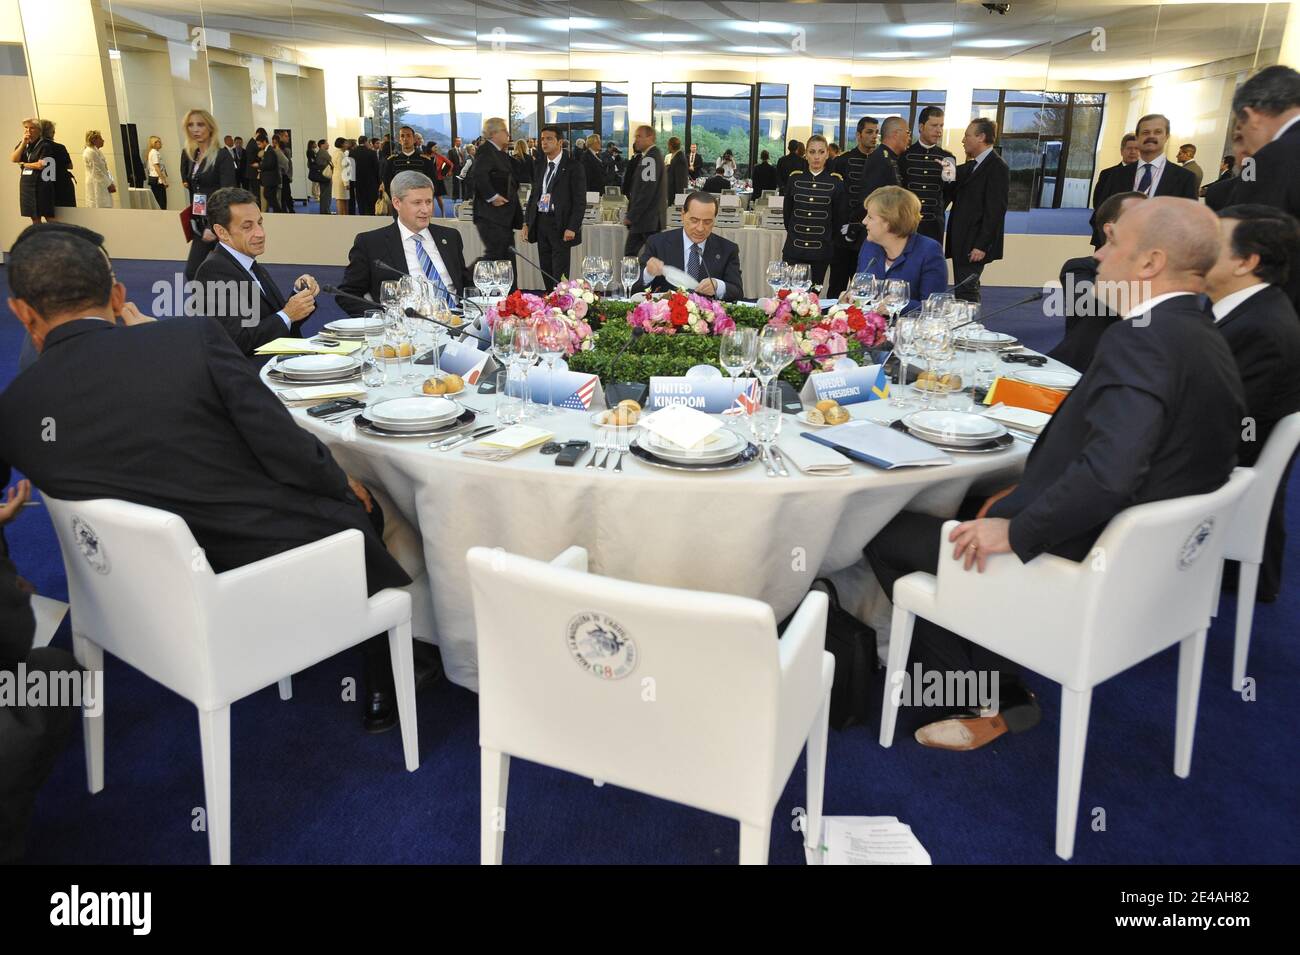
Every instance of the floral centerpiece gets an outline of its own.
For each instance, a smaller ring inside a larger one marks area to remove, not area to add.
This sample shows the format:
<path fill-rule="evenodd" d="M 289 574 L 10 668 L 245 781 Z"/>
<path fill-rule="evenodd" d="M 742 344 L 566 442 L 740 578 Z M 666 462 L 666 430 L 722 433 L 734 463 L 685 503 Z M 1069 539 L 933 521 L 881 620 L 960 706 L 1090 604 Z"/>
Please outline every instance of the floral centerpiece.
<path fill-rule="evenodd" d="M 661 335 L 673 335 L 679 332 L 703 336 L 720 334 L 735 328 L 735 323 L 727 314 L 721 303 L 707 297 L 680 291 L 676 291 L 665 295 L 655 296 L 640 303 L 627 315 L 627 322 L 634 328 L 640 327 L 647 333 Z"/>
<path fill-rule="evenodd" d="M 504 320 L 534 322 L 545 315 L 562 320 L 568 329 L 569 337 L 566 354 L 571 355 L 579 351 L 589 351 L 595 347 L 593 329 L 586 319 L 590 308 L 598 297 L 588 282 L 580 280 L 564 280 L 544 297 L 517 290 L 488 309 L 486 317 L 488 328 L 494 331 L 498 323 Z"/>
<path fill-rule="evenodd" d="M 777 323 L 816 319 L 821 315 L 820 298 L 806 291 L 781 289 L 775 298 L 763 298 L 758 300 L 758 305 L 769 317 L 771 322 Z"/>
<path fill-rule="evenodd" d="M 804 374 L 814 370 L 814 364 L 822 370 L 830 370 L 837 358 L 847 354 L 851 357 L 859 357 L 863 351 L 880 346 L 884 338 L 887 325 L 884 317 L 876 312 L 863 312 L 857 305 L 840 303 L 835 305 L 824 315 L 817 314 L 809 320 L 790 320 L 790 315 L 772 321 L 776 324 L 791 324 L 801 351 L 812 360 L 800 359 L 795 364 Z"/>

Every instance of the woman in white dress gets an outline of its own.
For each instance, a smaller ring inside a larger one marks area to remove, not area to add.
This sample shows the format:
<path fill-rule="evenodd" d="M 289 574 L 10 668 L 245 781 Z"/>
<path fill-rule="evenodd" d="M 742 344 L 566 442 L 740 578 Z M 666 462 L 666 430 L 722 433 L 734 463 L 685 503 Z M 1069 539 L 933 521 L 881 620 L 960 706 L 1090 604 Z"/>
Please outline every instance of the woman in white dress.
<path fill-rule="evenodd" d="M 355 163 L 346 151 L 346 140 L 342 137 L 337 137 L 331 155 L 334 172 L 331 180 L 336 210 L 339 215 L 347 215 L 349 211 L 349 202 L 351 182 L 355 179 Z"/>
<path fill-rule="evenodd" d="M 148 142 L 149 148 L 146 166 L 147 182 L 161 210 L 167 210 L 167 194 L 168 184 L 166 171 L 161 154 L 162 140 L 157 136 L 151 136 Z"/>
<path fill-rule="evenodd" d="M 91 130 L 86 133 L 85 141 L 86 145 L 83 151 L 83 162 L 87 173 L 86 196 L 87 206 L 93 208 L 113 208 L 112 194 L 116 192 L 116 186 L 111 175 L 107 162 L 101 150 L 104 144 L 104 139 L 98 130 Z"/>

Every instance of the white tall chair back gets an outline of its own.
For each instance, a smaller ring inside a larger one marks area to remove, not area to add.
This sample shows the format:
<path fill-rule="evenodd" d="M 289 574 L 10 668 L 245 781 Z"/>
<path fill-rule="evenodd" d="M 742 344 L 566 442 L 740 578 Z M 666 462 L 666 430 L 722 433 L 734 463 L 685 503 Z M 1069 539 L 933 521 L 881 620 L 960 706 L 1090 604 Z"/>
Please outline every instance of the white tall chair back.
<path fill-rule="evenodd" d="M 1253 468 L 1255 480 L 1242 502 L 1229 533 L 1225 552 L 1228 559 L 1260 563 L 1263 558 L 1264 544 L 1269 515 L 1284 471 L 1300 443 L 1300 412 L 1295 412 L 1277 422 Z"/>
<path fill-rule="evenodd" d="M 480 740 L 481 746 L 757 824 L 769 824 L 775 786 L 783 786 L 789 767 L 773 767 L 780 673 L 775 623 L 770 606 L 752 599 L 664 588 L 606 578 L 486 548 L 473 548 L 468 555 L 477 626 L 480 693 Z M 627 674 L 594 675 L 589 664 L 604 665 L 603 649 L 591 642 L 591 624 L 625 643 L 614 661 L 629 665 Z"/>
<path fill-rule="evenodd" d="M 62 501 L 48 496 L 44 497 L 65 559 L 74 631 L 188 699 L 197 700 L 208 697 L 210 672 L 198 664 L 208 657 L 209 636 L 203 619 L 213 575 L 184 520 L 174 514 L 118 500 Z"/>

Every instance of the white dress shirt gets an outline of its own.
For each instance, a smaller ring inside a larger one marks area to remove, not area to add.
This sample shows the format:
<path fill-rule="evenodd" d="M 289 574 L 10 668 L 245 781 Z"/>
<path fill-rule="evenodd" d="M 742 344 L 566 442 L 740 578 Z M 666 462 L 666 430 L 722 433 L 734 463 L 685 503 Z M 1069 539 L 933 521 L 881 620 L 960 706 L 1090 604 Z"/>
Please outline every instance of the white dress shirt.
<path fill-rule="evenodd" d="M 1123 316 L 1124 320 L 1129 320 L 1135 317 L 1149 313 L 1155 306 L 1174 297 L 1185 295 L 1191 295 L 1195 294 L 1187 291 L 1175 291 L 1162 294 L 1154 297 L 1134 307 Z"/>
<path fill-rule="evenodd" d="M 1166 157 L 1162 154 L 1151 161 L 1151 168 L 1152 177 L 1150 186 L 1146 193 L 1148 197 L 1154 196 L 1167 161 Z M 1133 191 L 1141 191 L 1138 186 L 1143 176 L 1145 161 L 1139 158 L 1133 182 Z"/>
<path fill-rule="evenodd" d="M 1254 295 L 1268 287 L 1268 283 L 1258 283 L 1251 286 L 1244 288 L 1225 296 L 1217 302 L 1213 304 L 1212 309 L 1216 324 L 1220 323 L 1231 312 Z"/>
<path fill-rule="evenodd" d="M 427 227 L 419 233 L 421 245 L 429 256 L 445 286 L 452 295 L 456 295 L 456 287 L 431 235 Z M 402 244 L 409 275 L 425 279 L 425 274 L 421 266 L 411 237 L 417 234 L 405 226 L 399 219 L 397 223 L 402 240 Z"/>
<path fill-rule="evenodd" d="M 1279 128 L 1279 129 L 1271 141 L 1275 141 L 1279 139 L 1293 126 L 1300 122 L 1300 115 L 1297 115 Z"/>
<path fill-rule="evenodd" d="M 224 242 L 220 242 L 221 246 L 226 249 L 247 272 L 265 296 L 266 292 L 252 269 L 255 260 Z M 283 310 L 276 313 L 284 322 L 287 329 L 292 329 L 292 321 Z"/>

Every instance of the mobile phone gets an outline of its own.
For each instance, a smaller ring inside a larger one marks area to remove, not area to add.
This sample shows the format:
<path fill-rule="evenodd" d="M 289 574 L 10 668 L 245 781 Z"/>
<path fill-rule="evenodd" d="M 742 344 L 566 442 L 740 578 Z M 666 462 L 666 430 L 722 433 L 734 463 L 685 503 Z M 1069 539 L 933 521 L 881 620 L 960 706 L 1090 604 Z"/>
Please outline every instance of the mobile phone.
<path fill-rule="evenodd" d="M 563 445 L 556 456 L 555 462 L 557 466 L 572 467 L 590 447 L 590 442 L 583 440 L 568 441 Z"/>
<path fill-rule="evenodd" d="M 322 417 L 348 410 L 364 407 L 364 403 L 354 398 L 341 398 L 324 402 L 307 409 L 307 413 L 314 417 Z"/>

